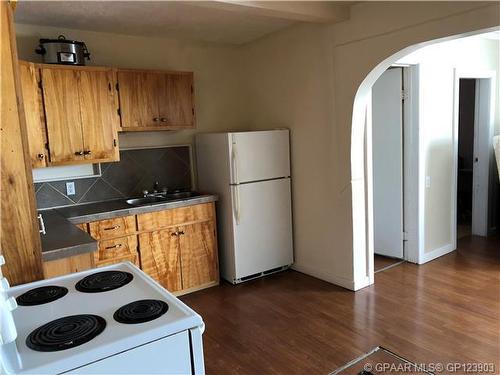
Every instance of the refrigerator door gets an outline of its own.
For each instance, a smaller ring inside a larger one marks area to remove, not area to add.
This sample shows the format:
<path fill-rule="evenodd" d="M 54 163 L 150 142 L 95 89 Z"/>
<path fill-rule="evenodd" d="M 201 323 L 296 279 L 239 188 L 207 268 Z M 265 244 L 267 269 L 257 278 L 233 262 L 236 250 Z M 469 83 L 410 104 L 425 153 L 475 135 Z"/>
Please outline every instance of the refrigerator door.
<path fill-rule="evenodd" d="M 278 179 L 232 186 L 233 216 L 235 280 L 228 280 L 233 282 L 243 277 L 280 267 L 293 264 L 292 219 L 290 178 Z"/>
<path fill-rule="evenodd" d="M 248 132 L 230 133 L 230 165 L 231 184 L 237 184 L 290 176 L 289 141 L 289 130 L 279 130 Z"/>

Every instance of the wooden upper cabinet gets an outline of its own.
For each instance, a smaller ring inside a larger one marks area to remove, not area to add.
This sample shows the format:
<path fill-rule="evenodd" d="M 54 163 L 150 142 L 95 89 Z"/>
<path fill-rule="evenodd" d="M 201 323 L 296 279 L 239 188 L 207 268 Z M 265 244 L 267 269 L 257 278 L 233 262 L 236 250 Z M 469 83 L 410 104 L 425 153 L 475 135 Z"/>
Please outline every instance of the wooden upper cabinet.
<path fill-rule="evenodd" d="M 173 130 L 187 128 L 193 128 L 195 124 L 193 92 L 193 74 L 182 72 L 164 72 L 129 70 L 118 70 L 117 76 L 119 91 L 122 131 Z"/>
<path fill-rule="evenodd" d="M 83 148 L 84 150 L 82 128 L 82 122 L 80 110 L 80 103 L 78 86 L 78 71 L 73 69 L 65 69 L 49 67 L 42 67 L 41 72 L 47 131 L 49 143 L 51 164 L 63 164 L 76 161 L 84 161 Z"/>
<path fill-rule="evenodd" d="M 47 141 L 43 106 L 39 83 L 39 71 L 33 63 L 19 61 L 19 67 L 20 77 L 23 96 L 28 137 L 30 159 L 32 168 L 39 168 L 47 166 L 48 158 L 48 151 L 46 147 Z"/>
<path fill-rule="evenodd" d="M 119 160 L 119 156 L 117 140 L 117 132 L 119 124 L 118 105 L 115 93 L 115 82 L 112 68 L 76 67 L 41 65 L 41 75 L 48 141 L 50 152 L 50 164 L 54 165 L 97 162 L 115 161 Z"/>
<path fill-rule="evenodd" d="M 117 131 L 119 127 L 118 105 L 115 93 L 115 87 L 113 74 L 113 70 L 93 71 L 84 70 L 79 72 L 80 78 L 79 84 L 83 139 L 85 160 L 91 159 L 95 161 L 115 160 L 119 160 L 119 151 L 117 145 Z"/>

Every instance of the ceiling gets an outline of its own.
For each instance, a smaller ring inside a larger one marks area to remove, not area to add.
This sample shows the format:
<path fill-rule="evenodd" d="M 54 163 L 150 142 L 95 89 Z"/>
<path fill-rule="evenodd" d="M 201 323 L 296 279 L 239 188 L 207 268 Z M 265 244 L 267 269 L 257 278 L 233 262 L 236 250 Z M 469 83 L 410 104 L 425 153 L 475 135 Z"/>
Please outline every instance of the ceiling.
<path fill-rule="evenodd" d="M 237 45 L 247 43 L 298 22 L 327 22 L 345 19 L 350 3 L 333 3 L 315 1 L 283 2 L 275 2 L 249 1 L 240 3 L 228 1 L 189 1 L 185 2 L 167 1 L 34 1 L 20 0 L 15 13 L 15 21 L 21 23 L 133 35 L 163 37 L 168 36 L 181 37 L 202 41 Z"/>

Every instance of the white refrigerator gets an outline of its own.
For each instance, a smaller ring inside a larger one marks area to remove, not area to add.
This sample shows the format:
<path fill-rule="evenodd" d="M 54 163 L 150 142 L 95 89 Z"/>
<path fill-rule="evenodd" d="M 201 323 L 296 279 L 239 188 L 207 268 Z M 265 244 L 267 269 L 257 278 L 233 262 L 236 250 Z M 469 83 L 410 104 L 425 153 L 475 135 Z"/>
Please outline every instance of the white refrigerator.
<path fill-rule="evenodd" d="M 198 187 L 201 191 L 219 194 L 218 215 L 220 262 L 221 274 L 223 278 L 234 284 L 288 268 L 293 262 L 292 217 L 289 137 L 289 130 L 279 130 L 265 131 L 197 134 L 196 139 L 196 148 L 198 179 Z"/>

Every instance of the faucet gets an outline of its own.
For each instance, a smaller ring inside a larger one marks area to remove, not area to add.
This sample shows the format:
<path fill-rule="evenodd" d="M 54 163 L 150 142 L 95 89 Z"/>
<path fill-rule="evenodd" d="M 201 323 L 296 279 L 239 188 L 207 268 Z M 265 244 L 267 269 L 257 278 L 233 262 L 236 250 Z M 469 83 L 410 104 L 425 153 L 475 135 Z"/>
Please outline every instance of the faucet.
<path fill-rule="evenodd" d="M 160 182 L 156 181 L 155 182 L 153 185 L 153 189 L 150 193 L 148 190 L 143 190 L 142 192 L 144 197 L 152 196 L 156 195 L 165 194 L 168 192 L 168 189 L 165 187 L 162 188 L 160 192 L 159 187 L 159 183 Z"/>

